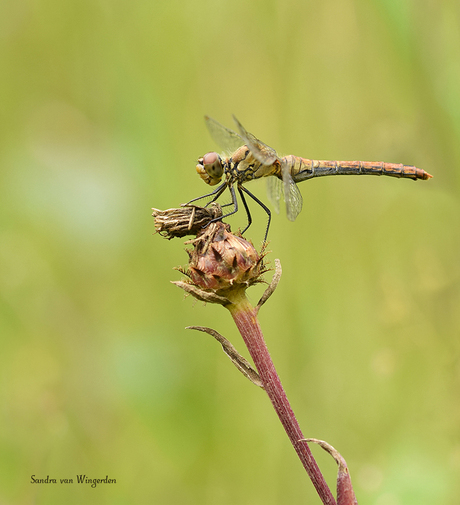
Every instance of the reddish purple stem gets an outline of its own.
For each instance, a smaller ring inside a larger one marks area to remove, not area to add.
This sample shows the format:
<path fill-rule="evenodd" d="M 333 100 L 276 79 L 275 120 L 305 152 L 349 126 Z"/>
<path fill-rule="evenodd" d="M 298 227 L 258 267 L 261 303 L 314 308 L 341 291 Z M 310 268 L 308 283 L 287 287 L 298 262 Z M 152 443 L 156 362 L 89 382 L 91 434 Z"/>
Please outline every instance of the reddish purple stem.
<path fill-rule="evenodd" d="M 241 334 L 257 369 L 265 389 L 291 442 L 319 495 L 324 505 L 336 505 L 336 502 L 307 444 L 299 441 L 304 438 L 275 368 L 267 347 L 254 308 L 246 301 L 228 307 Z"/>

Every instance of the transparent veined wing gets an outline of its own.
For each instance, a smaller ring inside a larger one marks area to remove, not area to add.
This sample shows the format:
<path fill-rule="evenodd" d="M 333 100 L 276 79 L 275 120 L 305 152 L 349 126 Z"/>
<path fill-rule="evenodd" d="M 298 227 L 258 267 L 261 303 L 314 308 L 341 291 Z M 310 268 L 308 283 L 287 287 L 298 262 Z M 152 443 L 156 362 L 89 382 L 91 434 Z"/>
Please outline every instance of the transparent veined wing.
<path fill-rule="evenodd" d="M 222 149 L 227 150 L 233 152 L 243 145 L 244 145 L 245 141 L 235 132 L 227 128 L 209 116 L 205 116 L 206 125 L 210 134 L 213 139 Z"/>
<path fill-rule="evenodd" d="M 283 184 L 281 180 L 274 176 L 269 176 L 271 177 L 267 177 L 267 194 L 269 199 L 273 206 L 276 213 L 279 213 L 280 209 L 280 201 L 284 193 L 283 188 Z"/>
<path fill-rule="evenodd" d="M 284 196 L 286 207 L 286 213 L 287 217 L 290 221 L 294 221 L 301 211 L 303 204 L 303 199 L 301 194 L 296 184 L 293 179 L 287 166 L 285 162 L 282 162 L 281 167 L 283 182 Z"/>
<path fill-rule="evenodd" d="M 267 191 L 268 197 L 273 206 L 276 213 L 279 213 L 280 207 L 280 201 L 283 196 L 286 206 L 286 215 L 289 220 L 294 221 L 302 209 L 303 203 L 303 198 L 296 184 L 292 178 L 286 166 L 282 163 L 283 180 L 278 179 L 276 176 L 269 176 L 267 179 Z"/>
<path fill-rule="evenodd" d="M 265 165 L 272 165 L 276 160 L 280 160 L 275 150 L 268 146 L 258 139 L 252 134 L 246 131 L 245 129 L 237 119 L 234 115 L 233 118 L 237 126 L 240 137 L 244 140 L 244 142 L 249 148 L 256 159 Z"/>

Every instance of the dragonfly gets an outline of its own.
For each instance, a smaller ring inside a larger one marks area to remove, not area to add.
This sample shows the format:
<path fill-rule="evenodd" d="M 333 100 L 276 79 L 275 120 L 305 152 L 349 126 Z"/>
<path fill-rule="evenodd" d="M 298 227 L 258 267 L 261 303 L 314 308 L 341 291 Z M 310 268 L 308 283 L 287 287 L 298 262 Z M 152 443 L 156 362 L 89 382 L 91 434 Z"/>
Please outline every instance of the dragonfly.
<path fill-rule="evenodd" d="M 308 159 L 292 155 L 280 157 L 276 151 L 248 132 L 234 116 L 237 132 L 225 127 L 209 116 L 205 116 L 205 123 L 213 139 L 227 153 L 208 152 L 197 161 L 196 170 L 204 182 L 211 186 L 219 185 L 214 191 L 190 201 L 186 205 L 201 199 L 212 197 L 205 207 L 216 201 L 228 188 L 232 201 L 221 207 L 232 206 L 232 211 L 214 219 L 220 220 L 238 212 L 238 203 L 235 186 L 246 212 L 248 223 L 242 234 L 252 225 L 252 218 L 245 194 L 262 207 L 268 216 L 268 221 L 264 241 L 266 241 L 271 221 L 271 213 L 268 207 L 244 186 L 249 181 L 266 177 L 268 184 L 268 194 L 277 214 L 279 211 L 281 198 L 284 197 L 287 218 L 293 222 L 302 210 L 303 200 L 296 183 L 318 177 L 336 175 L 383 175 L 400 178 L 428 180 L 433 176 L 416 166 L 382 162 L 323 160 Z"/>

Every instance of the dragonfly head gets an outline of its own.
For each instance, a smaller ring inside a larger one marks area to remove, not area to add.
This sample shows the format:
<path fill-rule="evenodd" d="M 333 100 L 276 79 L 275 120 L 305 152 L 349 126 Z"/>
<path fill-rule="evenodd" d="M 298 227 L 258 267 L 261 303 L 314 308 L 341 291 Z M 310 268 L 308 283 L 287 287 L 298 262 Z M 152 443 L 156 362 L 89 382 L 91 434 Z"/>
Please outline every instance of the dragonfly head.
<path fill-rule="evenodd" d="M 221 181 L 224 171 L 223 163 L 220 156 L 215 152 L 209 152 L 199 159 L 196 167 L 196 171 L 200 176 L 207 184 L 212 186 L 217 184 Z"/>

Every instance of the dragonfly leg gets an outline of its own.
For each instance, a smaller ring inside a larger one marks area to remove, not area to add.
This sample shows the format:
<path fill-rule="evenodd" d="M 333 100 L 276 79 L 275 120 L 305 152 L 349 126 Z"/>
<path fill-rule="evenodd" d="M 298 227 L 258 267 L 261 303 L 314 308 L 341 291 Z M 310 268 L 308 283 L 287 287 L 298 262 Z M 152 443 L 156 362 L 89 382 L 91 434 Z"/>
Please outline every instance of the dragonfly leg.
<path fill-rule="evenodd" d="M 248 223 L 246 227 L 241 233 L 243 235 L 248 229 L 251 225 L 252 223 L 252 217 L 248 206 L 242 190 L 242 186 L 238 186 L 238 190 L 246 212 L 248 220 Z"/>
<path fill-rule="evenodd" d="M 222 193 L 223 193 L 227 186 L 227 182 L 225 182 L 222 184 L 212 192 L 196 198 L 191 200 L 185 204 L 182 204 L 182 206 L 186 206 L 192 203 L 193 202 L 215 195 L 213 199 L 209 202 L 206 205 L 206 207 L 211 203 L 217 200 Z"/>
<path fill-rule="evenodd" d="M 217 218 L 215 218 L 209 221 L 206 226 L 211 223 L 215 221 L 221 220 L 231 215 L 235 214 L 238 210 L 238 204 L 236 196 L 235 191 L 232 185 L 230 185 L 229 187 L 228 185 L 232 198 L 232 203 L 234 207 L 234 209 L 230 212 L 224 215 Z"/>
<path fill-rule="evenodd" d="M 254 195 L 250 192 L 243 186 L 239 186 L 239 188 L 243 191 L 261 206 L 267 214 L 268 216 L 268 221 L 266 230 L 264 238 L 264 242 L 266 242 L 271 221 L 271 213 L 267 206 Z"/>

